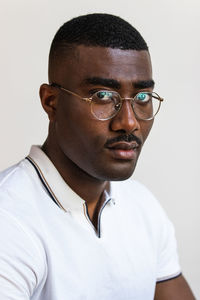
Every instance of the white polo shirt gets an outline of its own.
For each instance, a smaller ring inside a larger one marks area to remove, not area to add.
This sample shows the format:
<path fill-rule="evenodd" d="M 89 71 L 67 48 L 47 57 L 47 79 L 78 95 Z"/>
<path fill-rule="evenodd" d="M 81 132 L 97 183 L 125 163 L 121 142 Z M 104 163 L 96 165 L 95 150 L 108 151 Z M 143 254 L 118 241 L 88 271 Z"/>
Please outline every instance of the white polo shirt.
<path fill-rule="evenodd" d="M 137 182 L 132 180 L 111 183 L 111 190 L 112 198 L 105 194 L 105 201 L 99 217 L 99 229 L 97 233 L 87 215 L 85 202 L 66 184 L 52 163 L 39 147 L 33 146 L 28 158 L 0 174 L 0 299 L 5 300 L 97 300 L 153 300 L 156 282 L 176 277 L 180 274 L 173 226 L 152 194 L 143 186 Z"/>

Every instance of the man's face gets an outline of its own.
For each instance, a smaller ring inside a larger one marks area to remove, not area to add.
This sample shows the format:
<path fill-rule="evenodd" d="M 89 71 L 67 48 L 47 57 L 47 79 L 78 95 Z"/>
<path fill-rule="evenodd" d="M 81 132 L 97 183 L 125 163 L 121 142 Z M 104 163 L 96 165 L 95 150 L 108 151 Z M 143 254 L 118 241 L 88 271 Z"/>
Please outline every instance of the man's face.
<path fill-rule="evenodd" d="M 78 98 L 63 91 L 60 91 L 55 120 L 53 121 L 55 140 L 62 154 L 62 159 L 70 160 L 79 173 L 85 172 L 94 178 L 101 180 L 124 180 L 131 176 L 134 170 L 140 152 L 143 144 L 147 137 L 154 121 L 144 121 L 136 119 L 130 101 L 124 101 L 121 109 L 117 115 L 112 119 L 104 121 L 97 120 L 91 113 L 89 104 L 83 101 Z M 152 91 L 152 75 L 150 57 L 147 51 L 124 50 L 108 48 L 83 46 L 76 46 L 75 53 L 67 56 L 58 67 L 56 74 L 55 82 L 67 89 L 78 94 L 83 97 L 91 97 L 92 94 L 100 90 L 112 90 L 116 91 L 123 97 L 134 97 L 138 92 L 143 90 Z"/>

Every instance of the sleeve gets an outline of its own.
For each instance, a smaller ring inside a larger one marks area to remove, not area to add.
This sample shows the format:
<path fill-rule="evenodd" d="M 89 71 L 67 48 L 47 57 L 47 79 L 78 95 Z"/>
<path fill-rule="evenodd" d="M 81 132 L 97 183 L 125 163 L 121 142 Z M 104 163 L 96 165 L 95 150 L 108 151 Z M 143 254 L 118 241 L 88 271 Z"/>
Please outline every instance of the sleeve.
<path fill-rule="evenodd" d="M 30 299 L 34 292 L 41 287 L 43 281 L 45 276 L 45 266 L 44 259 L 37 246 L 31 236 L 16 219 L 6 212 L 7 211 L 0 210 L 0 299 L 9 300 L 26 300 Z"/>
<path fill-rule="evenodd" d="M 177 244 L 176 240 L 174 227 L 173 225 L 166 215 L 164 211 L 163 210 L 161 215 L 162 217 L 162 224 L 160 232 L 160 236 L 158 249 L 157 274 L 157 282 L 159 282 L 167 280 L 172 279 L 180 275 L 181 275 L 181 270 L 179 262 L 178 254 L 177 249 Z"/>

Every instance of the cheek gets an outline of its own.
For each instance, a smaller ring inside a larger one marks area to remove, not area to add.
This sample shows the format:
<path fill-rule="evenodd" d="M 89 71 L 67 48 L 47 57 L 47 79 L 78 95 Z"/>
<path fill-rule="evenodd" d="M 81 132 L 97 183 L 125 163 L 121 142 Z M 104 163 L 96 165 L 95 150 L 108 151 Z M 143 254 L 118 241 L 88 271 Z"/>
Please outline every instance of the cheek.
<path fill-rule="evenodd" d="M 83 158 L 88 155 L 92 155 L 98 152 L 101 147 L 105 145 L 107 134 L 107 129 L 108 125 L 103 122 L 96 120 L 92 115 L 90 111 L 90 105 L 83 102 L 84 105 L 76 105 L 78 101 L 74 100 L 77 101 L 71 105 L 62 105 L 58 111 L 58 115 L 56 125 L 56 132 L 58 139 L 60 145 L 65 153 L 70 153 L 70 156 L 77 155 Z"/>
<path fill-rule="evenodd" d="M 62 135 L 61 139 L 67 139 L 69 143 L 70 138 L 71 139 L 75 139 L 75 137 L 79 135 L 82 130 L 84 122 L 86 121 L 89 114 L 90 108 L 88 104 L 78 99 L 71 97 L 65 97 L 59 99 L 59 104 L 57 108 L 56 117 L 56 130 L 59 135 Z"/>

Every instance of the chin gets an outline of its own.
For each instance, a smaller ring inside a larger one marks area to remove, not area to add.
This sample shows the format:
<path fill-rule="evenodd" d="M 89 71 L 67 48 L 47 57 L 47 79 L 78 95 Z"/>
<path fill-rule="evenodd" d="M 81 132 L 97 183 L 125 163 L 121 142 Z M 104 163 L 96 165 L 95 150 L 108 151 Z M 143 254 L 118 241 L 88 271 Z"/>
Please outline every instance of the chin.
<path fill-rule="evenodd" d="M 123 174 L 125 173 L 114 174 L 111 176 L 110 177 L 110 178 L 106 180 L 111 181 L 122 181 L 126 180 L 131 177 L 134 171 L 127 173 Z"/>
<path fill-rule="evenodd" d="M 136 165 L 136 162 L 134 165 L 127 167 L 129 166 L 116 166 L 108 169 L 108 168 L 105 169 L 100 172 L 102 173 L 97 175 L 100 175 L 98 178 L 105 181 L 122 181 L 127 179 L 131 177 L 135 169 Z"/>

